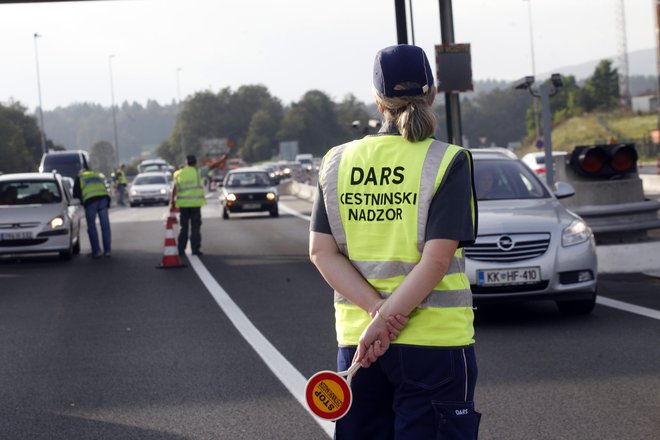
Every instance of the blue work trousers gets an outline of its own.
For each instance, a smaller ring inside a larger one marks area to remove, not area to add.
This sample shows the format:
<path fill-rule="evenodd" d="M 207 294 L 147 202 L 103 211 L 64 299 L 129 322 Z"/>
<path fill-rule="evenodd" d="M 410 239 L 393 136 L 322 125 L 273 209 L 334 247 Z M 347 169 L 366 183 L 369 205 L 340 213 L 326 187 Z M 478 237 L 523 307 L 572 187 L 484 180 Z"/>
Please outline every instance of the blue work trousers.
<path fill-rule="evenodd" d="M 477 376 L 477 367 L 474 347 L 456 348 L 444 348 L 391 345 L 387 352 L 367 369 L 359 368 L 351 383 L 353 400 L 349 412 L 335 423 L 335 440 L 364 440 L 368 439 L 389 440 L 477 440 L 480 413 L 475 412 L 473 399 Z M 338 355 L 338 372 L 350 368 L 356 347 L 340 347 Z"/>
<path fill-rule="evenodd" d="M 96 217 L 98 216 L 100 225 L 104 252 L 111 253 L 111 233 L 108 209 L 109 207 L 109 199 L 106 197 L 98 197 L 93 199 L 85 204 L 85 212 L 88 235 L 93 255 L 98 255 L 102 253 L 100 248 L 96 223 Z"/>
<path fill-rule="evenodd" d="M 180 228 L 177 245 L 179 254 L 183 254 L 186 248 L 189 236 L 190 234 L 191 249 L 193 254 L 197 254 L 200 250 L 201 244 L 201 228 L 202 222 L 201 211 L 201 207 L 180 207 Z"/>

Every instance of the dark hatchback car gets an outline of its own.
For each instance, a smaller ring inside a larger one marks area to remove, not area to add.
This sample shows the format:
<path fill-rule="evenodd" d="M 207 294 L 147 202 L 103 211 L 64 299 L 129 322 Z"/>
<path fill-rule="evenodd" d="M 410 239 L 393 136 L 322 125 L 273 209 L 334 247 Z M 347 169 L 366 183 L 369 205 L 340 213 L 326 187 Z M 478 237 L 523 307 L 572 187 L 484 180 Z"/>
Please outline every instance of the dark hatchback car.
<path fill-rule="evenodd" d="M 222 213 L 223 219 L 228 219 L 230 213 L 269 212 L 271 217 L 276 217 L 279 215 L 278 204 L 279 196 L 277 188 L 273 180 L 266 169 L 253 167 L 230 170 L 225 177 L 219 198 L 223 208 Z"/>

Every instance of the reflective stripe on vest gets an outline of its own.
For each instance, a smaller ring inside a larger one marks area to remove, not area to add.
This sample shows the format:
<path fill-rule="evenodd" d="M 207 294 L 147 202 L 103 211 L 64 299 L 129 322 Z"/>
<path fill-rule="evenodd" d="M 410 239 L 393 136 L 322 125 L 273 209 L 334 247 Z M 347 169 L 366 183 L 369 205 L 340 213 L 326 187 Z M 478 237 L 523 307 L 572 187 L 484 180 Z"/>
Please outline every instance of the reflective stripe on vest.
<path fill-rule="evenodd" d="M 176 187 L 176 198 L 175 203 L 176 207 L 200 207 L 206 204 L 202 182 L 197 168 L 189 166 L 184 168 L 175 174 L 174 179 Z"/>
<path fill-rule="evenodd" d="M 462 148 L 430 139 L 416 143 L 405 142 L 400 136 L 371 136 L 333 148 L 324 158 L 320 179 L 330 227 L 340 249 L 384 299 L 391 295 L 420 260 L 425 241 L 426 226 L 430 205 L 437 190 L 443 183 L 449 168 L 458 154 L 465 154 Z M 463 346 L 473 343 L 473 325 L 472 296 L 468 279 L 464 272 L 463 249 L 457 249 L 446 275 L 412 314 L 408 324 L 394 343 L 433 346 Z M 363 330 L 371 320 L 368 314 L 339 294 L 335 292 L 336 325 L 339 345 L 356 345 Z"/>
<path fill-rule="evenodd" d="M 80 183 L 83 202 L 95 197 L 108 196 L 108 193 L 103 178 L 98 173 L 91 171 L 85 171 L 80 174 Z"/>

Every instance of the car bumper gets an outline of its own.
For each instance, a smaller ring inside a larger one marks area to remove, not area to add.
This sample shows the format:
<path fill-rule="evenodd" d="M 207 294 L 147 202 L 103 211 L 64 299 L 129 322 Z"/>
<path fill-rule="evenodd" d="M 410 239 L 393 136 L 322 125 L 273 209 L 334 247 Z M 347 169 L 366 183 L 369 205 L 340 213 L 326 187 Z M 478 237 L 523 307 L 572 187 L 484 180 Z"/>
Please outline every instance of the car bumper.
<path fill-rule="evenodd" d="M 149 196 L 129 196 L 129 203 L 136 204 L 141 204 L 162 203 L 169 203 L 170 198 L 169 195 L 151 195 Z"/>
<path fill-rule="evenodd" d="M 277 208 L 279 202 L 275 201 L 259 201 L 255 202 L 241 202 L 225 203 L 225 206 L 228 211 L 232 213 L 249 212 L 256 212 L 271 211 Z"/>
<path fill-rule="evenodd" d="M 496 263 L 477 261 L 468 261 L 466 267 L 475 302 L 485 303 L 545 299 L 559 300 L 584 299 L 591 298 L 597 289 L 597 259 L 593 240 L 566 248 L 561 247 L 555 252 L 549 252 L 540 257 L 522 261 L 507 265 Z M 538 267 L 542 270 L 540 283 L 496 286 L 481 286 L 477 281 L 477 270 L 500 269 L 508 266 L 525 267 Z M 591 278 L 582 280 L 580 278 Z"/>
<path fill-rule="evenodd" d="M 12 240 L 0 240 L 0 254 L 36 253 L 56 252 L 70 249 L 71 239 L 70 230 L 63 230 L 55 236 L 53 231 L 43 232 L 39 233 L 34 231 L 32 238 Z"/>

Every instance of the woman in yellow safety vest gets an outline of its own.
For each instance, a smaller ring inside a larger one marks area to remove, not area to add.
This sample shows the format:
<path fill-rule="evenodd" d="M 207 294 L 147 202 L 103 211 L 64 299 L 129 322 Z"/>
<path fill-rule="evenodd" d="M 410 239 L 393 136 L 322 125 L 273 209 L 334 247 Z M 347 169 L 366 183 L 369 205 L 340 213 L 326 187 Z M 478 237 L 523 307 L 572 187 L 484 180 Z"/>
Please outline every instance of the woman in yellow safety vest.
<path fill-rule="evenodd" d="M 410 45 L 398 45 L 379 50 L 374 64 L 373 81 L 376 104 L 384 119 L 380 132 L 333 148 L 325 155 L 319 174 L 319 191 L 314 205 L 310 229 L 310 258 L 335 292 L 335 316 L 338 345 L 338 370 L 346 370 L 355 362 L 362 366 L 352 381 L 353 401 L 350 411 L 335 424 L 335 439 L 476 439 L 480 416 L 475 410 L 473 400 L 477 371 L 474 343 L 472 296 L 468 279 L 464 272 L 463 246 L 474 242 L 477 231 L 477 209 L 473 185 L 472 158 L 468 150 L 433 139 L 437 123 L 431 107 L 436 95 L 432 71 L 423 49 Z"/>

